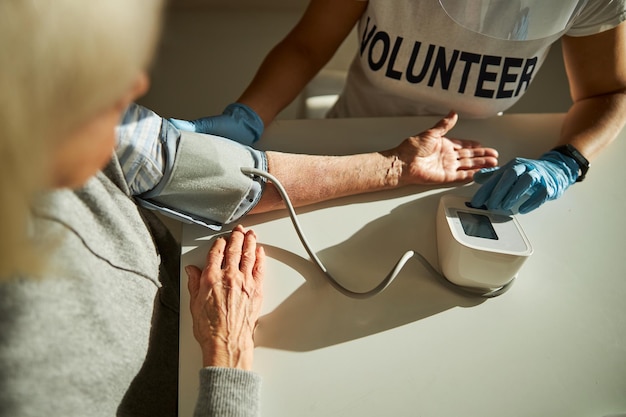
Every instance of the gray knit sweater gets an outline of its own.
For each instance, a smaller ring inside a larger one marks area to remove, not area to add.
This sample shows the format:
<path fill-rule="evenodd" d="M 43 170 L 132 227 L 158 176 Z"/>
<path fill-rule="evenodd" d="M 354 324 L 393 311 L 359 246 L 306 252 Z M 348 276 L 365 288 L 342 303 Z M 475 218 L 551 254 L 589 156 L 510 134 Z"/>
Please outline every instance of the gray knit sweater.
<path fill-rule="evenodd" d="M 179 248 L 158 219 L 138 207 L 130 196 L 117 160 L 113 159 L 110 165 L 79 191 L 61 190 L 46 195 L 36 207 L 34 215 L 34 235 L 43 253 L 50 253 L 44 277 L 3 280 L 0 286 L 0 416 L 176 416 L 178 392 Z M 255 373 L 223 368 L 205 368 L 200 371 L 200 389 L 195 416 L 256 416 L 259 412 L 260 378 Z"/>

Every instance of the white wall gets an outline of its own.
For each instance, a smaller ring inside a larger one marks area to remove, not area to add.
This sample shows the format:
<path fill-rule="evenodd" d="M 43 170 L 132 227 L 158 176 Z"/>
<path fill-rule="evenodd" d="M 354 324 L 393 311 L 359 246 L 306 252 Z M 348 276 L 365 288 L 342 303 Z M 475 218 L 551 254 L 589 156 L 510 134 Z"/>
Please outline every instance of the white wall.
<path fill-rule="evenodd" d="M 292 27 L 299 15 L 298 11 L 238 11 L 202 8 L 195 10 L 175 10 L 169 13 L 160 49 L 152 73 L 152 87 L 148 95 L 140 101 L 165 116 L 191 118 L 220 113 L 226 105 L 236 100 L 250 81 L 265 55 Z"/>
<path fill-rule="evenodd" d="M 163 37 L 152 73 L 152 89 L 140 102 L 167 117 L 192 118 L 220 113 L 226 105 L 236 100 L 251 80 L 262 60 L 269 50 L 296 24 L 308 0 L 175 0 L 167 18 Z M 560 54 L 560 46 L 556 46 L 528 92 L 510 112 L 561 112 L 566 110 L 570 103 L 566 79 Z M 329 68 L 347 68 L 356 48 L 356 35 L 352 35 L 329 64 Z M 292 104 L 278 118 L 296 118 L 298 104 Z"/>

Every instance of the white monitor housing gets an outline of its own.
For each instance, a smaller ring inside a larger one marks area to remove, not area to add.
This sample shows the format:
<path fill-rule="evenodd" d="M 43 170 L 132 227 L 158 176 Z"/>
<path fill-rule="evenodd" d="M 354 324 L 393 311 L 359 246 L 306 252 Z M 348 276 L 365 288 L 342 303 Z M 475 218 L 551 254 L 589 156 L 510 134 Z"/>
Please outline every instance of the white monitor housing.
<path fill-rule="evenodd" d="M 534 250 L 515 216 L 474 208 L 467 205 L 467 198 L 453 195 L 444 195 L 440 200 L 437 216 L 437 236 L 439 264 L 443 274 L 449 281 L 460 286 L 484 289 L 496 289 L 505 286 L 514 279 L 523 264 Z"/>

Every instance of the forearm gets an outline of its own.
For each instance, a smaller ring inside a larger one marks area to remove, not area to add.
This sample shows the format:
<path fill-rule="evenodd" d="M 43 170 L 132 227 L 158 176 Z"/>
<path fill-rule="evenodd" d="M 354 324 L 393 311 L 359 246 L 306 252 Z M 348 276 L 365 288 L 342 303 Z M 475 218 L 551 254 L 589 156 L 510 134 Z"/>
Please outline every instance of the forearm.
<path fill-rule="evenodd" d="M 400 161 L 389 152 L 371 153 L 347 156 L 324 156 L 289 154 L 274 152 L 267 152 L 269 172 L 279 180 L 286 190 L 294 206 L 302 206 L 345 196 L 393 188 L 399 185 L 402 168 Z M 282 199 L 273 185 L 269 182 L 261 199 L 251 213 L 258 213 L 278 209 L 284 207 Z"/>
<path fill-rule="evenodd" d="M 394 188 L 412 184 L 443 184 L 468 182 L 479 169 L 497 166 L 497 153 L 494 149 L 481 147 L 479 143 L 471 141 L 450 140 L 444 136 L 455 126 L 458 116 L 452 112 L 429 129 L 404 140 L 396 147 L 385 151 L 341 156 L 325 156 L 289 154 L 270 151 L 266 153 L 269 173 L 278 179 L 286 190 L 294 206 L 302 206 L 336 198 Z M 282 208 L 284 204 L 277 190 L 270 182 L 266 187 L 259 202 L 251 212 L 256 213 Z"/>
<path fill-rule="evenodd" d="M 623 127 L 626 119 L 626 40 L 626 22 L 614 28 L 591 36 L 577 37 L 566 36 L 562 38 L 563 54 L 574 105 L 569 110 L 562 128 L 560 140 L 561 144 L 569 143 L 576 147 L 587 159 L 592 160 L 599 152 L 610 144 Z"/>
<path fill-rule="evenodd" d="M 326 63 L 313 60 L 307 49 L 299 48 L 293 42 L 283 41 L 272 50 L 265 59 L 256 74 L 251 83 L 237 101 L 247 105 L 253 109 L 263 121 L 265 126 L 269 125 L 280 112 L 295 99 L 300 92 L 322 67 Z"/>
<path fill-rule="evenodd" d="M 626 90 L 612 93 L 579 100 L 571 107 L 566 116 L 562 127 L 559 144 L 569 143 L 576 147 L 587 159 L 592 160 L 615 139 L 626 123 Z"/>
<path fill-rule="evenodd" d="M 367 6 L 367 2 L 362 2 L 351 0 L 311 0 L 303 16 L 291 32 L 267 56 L 250 85 L 238 100 L 254 109 L 267 126 L 285 106 L 291 103 L 306 85 L 331 58 L 350 32 Z"/>

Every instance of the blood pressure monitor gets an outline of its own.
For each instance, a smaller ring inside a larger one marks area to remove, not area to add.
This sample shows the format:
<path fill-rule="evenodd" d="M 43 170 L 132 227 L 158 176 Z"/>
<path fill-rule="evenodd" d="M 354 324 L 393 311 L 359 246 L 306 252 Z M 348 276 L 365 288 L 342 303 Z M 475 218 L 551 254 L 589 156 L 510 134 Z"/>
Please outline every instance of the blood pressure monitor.
<path fill-rule="evenodd" d="M 440 200 L 437 216 L 437 238 L 439 262 L 442 273 L 449 281 L 460 286 L 484 289 L 497 289 L 509 284 L 515 277 L 523 264 L 534 251 L 520 224 L 514 215 L 492 212 L 468 206 L 466 198 L 452 195 L 444 195 Z"/>
<path fill-rule="evenodd" d="M 522 264 L 532 253 L 531 246 L 515 217 L 468 207 L 464 197 L 445 195 L 441 197 L 437 217 L 437 234 L 439 261 L 442 273 L 436 270 L 425 257 L 417 252 L 410 250 L 404 253 L 390 272 L 376 287 L 364 292 L 355 292 L 343 286 L 326 268 L 308 242 L 300 225 L 294 208 L 285 189 L 276 177 L 260 169 L 248 167 L 242 167 L 242 174 L 259 176 L 272 182 L 285 202 L 291 219 L 300 240 L 311 259 L 323 273 L 331 286 L 349 298 L 364 299 L 377 295 L 386 289 L 398 275 L 408 260 L 415 256 L 432 272 L 447 285 L 466 294 L 490 298 L 497 296 L 507 291 Z"/>

